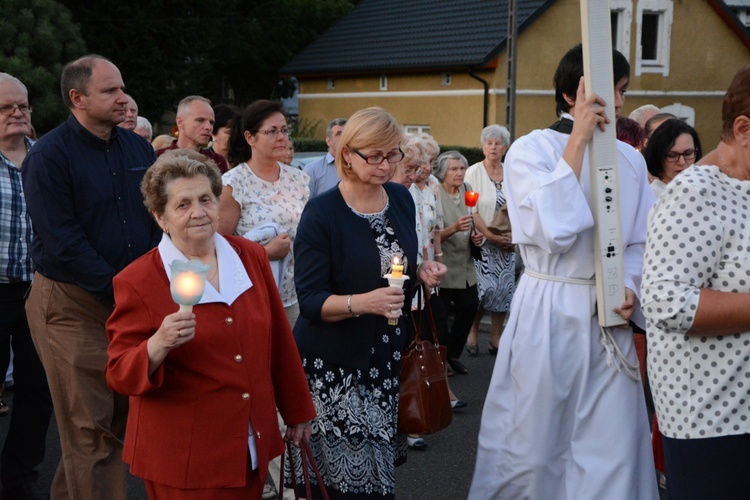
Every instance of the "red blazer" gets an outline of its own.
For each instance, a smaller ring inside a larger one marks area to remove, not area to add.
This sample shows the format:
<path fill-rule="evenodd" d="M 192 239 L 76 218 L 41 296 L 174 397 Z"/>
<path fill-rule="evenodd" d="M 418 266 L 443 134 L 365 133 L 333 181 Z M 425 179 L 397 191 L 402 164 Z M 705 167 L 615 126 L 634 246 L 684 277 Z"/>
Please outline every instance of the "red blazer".
<path fill-rule="evenodd" d="M 171 298 L 168 278 L 157 248 L 135 261 L 114 278 L 116 308 L 107 323 L 109 343 L 106 377 L 112 390 L 131 396 L 123 456 L 135 476 L 178 488 L 215 488 L 244 486 L 248 454 L 248 422 L 253 424 L 261 478 L 266 476 L 269 461 L 284 451 L 276 414 L 277 406 L 286 424 L 293 425 L 314 419 L 315 412 L 297 349 L 270 268 L 266 253 L 261 246 L 238 237 L 226 237 L 238 253 L 253 284 L 230 306 L 219 303 L 194 305 L 197 325 L 194 340 L 171 351 L 152 377 L 148 377 L 147 341 L 159 328 L 165 316 L 178 310 Z"/>

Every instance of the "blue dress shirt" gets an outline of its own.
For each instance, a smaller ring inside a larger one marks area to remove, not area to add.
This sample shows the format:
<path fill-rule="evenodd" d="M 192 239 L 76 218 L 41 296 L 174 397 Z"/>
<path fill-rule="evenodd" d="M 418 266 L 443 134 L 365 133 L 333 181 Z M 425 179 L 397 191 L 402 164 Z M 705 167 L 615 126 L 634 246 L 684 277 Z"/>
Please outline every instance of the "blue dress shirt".
<path fill-rule="evenodd" d="M 52 280 L 74 284 L 104 299 L 112 299 L 112 278 L 134 260 L 158 244 L 162 232 L 144 206 L 139 186 L 145 172 L 155 162 L 155 153 L 146 140 L 131 132 L 114 126 L 110 140 L 103 140 L 85 129 L 71 114 L 67 121 L 45 135 L 33 147 L 24 162 L 22 170 L 24 193 L 33 225 L 31 255 L 37 272 Z"/>

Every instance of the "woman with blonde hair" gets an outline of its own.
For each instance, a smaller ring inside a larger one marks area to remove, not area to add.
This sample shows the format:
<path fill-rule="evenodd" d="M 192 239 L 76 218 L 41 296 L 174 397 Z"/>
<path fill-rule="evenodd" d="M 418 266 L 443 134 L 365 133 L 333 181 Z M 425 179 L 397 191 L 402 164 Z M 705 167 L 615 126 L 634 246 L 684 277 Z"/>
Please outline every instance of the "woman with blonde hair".
<path fill-rule="evenodd" d="M 401 352 L 410 342 L 406 322 L 415 285 L 438 286 L 446 273 L 445 266 L 428 260 L 417 265 L 417 241 L 414 204 L 405 186 L 390 182 L 396 164 L 403 159 L 401 128 L 391 115 L 379 108 L 368 108 L 355 113 L 344 127 L 336 157 L 336 165 L 341 181 L 337 187 L 310 200 L 304 210 L 294 243 L 296 284 L 301 314 L 294 331 L 318 416 L 313 422 L 311 445 L 330 497 L 395 498 L 394 466 L 404 459 L 406 440 L 397 441 L 398 395 Z M 391 271 L 393 256 L 399 256 L 405 265 L 404 274 L 408 276 L 407 291 L 389 286 L 383 276 Z"/>

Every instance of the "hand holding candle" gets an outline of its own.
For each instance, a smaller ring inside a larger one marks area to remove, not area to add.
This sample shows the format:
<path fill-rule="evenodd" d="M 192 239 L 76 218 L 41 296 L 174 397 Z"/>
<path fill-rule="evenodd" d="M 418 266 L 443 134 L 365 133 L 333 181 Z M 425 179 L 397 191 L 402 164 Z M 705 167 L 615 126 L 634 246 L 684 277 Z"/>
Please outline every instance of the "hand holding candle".
<path fill-rule="evenodd" d="M 402 288 L 404 284 L 409 278 L 409 276 L 403 276 L 404 264 L 400 256 L 394 255 L 392 259 L 391 269 L 391 273 L 385 275 L 384 277 L 388 280 L 389 286 L 393 287 Z M 398 319 L 388 319 L 388 325 L 394 325 L 398 324 Z"/>
<path fill-rule="evenodd" d="M 205 288 L 206 276 L 211 266 L 202 264 L 199 260 L 191 260 L 187 262 L 175 259 L 170 265 L 171 273 L 171 284 L 170 289 L 172 298 L 180 307 L 180 311 L 192 311 L 192 307 L 200 302 Z"/>
<path fill-rule="evenodd" d="M 479 196 L 479 192 L 469 191 L 465 191 L 465 204 L 467 207 L 468 215 L 472 215 L 473 209 L 476 205 L 478 201 Z M 475 231 L 474 222 L 472 217 L 471 224 L 471 232 L 474 233 Z"/>

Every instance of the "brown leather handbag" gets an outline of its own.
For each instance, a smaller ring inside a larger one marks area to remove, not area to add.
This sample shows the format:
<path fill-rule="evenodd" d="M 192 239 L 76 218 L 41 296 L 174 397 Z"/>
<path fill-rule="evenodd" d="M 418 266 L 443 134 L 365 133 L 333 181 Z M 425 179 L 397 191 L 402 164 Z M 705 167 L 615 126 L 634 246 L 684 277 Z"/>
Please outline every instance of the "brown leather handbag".
<path fill-rule="evenodd" d="M 511 232 L 511 227 L 510 220 L 508 215 L 507 206 L 507 201 L 499 209 L 492 221 L 487 226 L 488 230 L 494 234 L 499 235 L 505 233 Z"/>
<path fill-rule="evenodd" d="M 404 434 L 432 434 L 445 428 L 451 423 L 452 415 L 446 369 L 446 347 L 438 344 L 435 326 L 428 297 L 425 302 L 431 328 L 432 340 L 422 340 L 420 334 L 421 325 L 414 318 L 414 313 L 412 313 L 415 335 L 414 340 L 402 354 L 400 379 L 398 421 L 398 432 Z M 419 288 L 418 295 L 418 308 L 415 314 L 420 315 L 423 287 Z"/>

